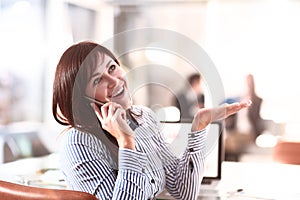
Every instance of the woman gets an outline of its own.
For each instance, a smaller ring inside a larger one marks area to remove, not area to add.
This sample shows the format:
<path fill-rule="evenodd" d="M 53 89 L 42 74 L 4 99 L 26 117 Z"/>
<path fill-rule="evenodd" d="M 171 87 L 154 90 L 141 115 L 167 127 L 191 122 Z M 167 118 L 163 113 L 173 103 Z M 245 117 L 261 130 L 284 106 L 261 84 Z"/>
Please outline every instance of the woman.
<path fill-rule="evenodd" d="M 194 117 L 191 133 L 188 133 L 188 143 L 186 151 L 181 158 L 177 158 L 173 155 L 160 135 L 159 123 L 149 109 L 145 107 L 132 105 L 126 79 L 118 61 L 112 53 L 104 47 L 92 42 L 80 42 L 67 49 L 63 54 L 57 66 L 53 89 L 53 115 L 58 122 L 69 127 L 63 135 L 61 154 L 61 166 L 68 185 L 70 189 L 88 192 L 100 199 L 154 199 L 163 189 L 167 189 L 172 196 L 177 199 L 196 199 L 201 181 L 203 176 L 205 148 L 205 128 L 211 121 L 223 118 L 249 106 L 249 103 L 238 103 L 214 109 L 201 109 Z M 227 116 L 223 115 L 225 110 Z"/>

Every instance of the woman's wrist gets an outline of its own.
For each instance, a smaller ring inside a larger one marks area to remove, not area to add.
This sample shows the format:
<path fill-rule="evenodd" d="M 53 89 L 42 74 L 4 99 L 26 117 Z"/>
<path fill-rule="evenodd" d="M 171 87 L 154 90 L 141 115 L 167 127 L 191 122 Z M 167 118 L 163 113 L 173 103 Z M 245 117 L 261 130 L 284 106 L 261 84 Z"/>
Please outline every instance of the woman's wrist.
<path fill-rule="evenodd" d="M 125 148 L 133 150 L 135 150 L 135 145 L 134 138 L 131 136 L 125 136 L 127 137 L 120 138 L 118 141 L 119 147 L 121 148 Z"/>

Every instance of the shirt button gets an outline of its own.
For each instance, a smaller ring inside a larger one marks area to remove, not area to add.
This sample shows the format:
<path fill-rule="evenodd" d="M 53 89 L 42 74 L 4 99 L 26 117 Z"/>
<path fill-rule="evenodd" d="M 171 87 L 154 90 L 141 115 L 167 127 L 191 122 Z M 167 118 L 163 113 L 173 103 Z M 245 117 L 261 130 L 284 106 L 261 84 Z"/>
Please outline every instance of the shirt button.
<path fill-rule="evenodd" d="M 153 179 L 151 179 L 151 183 L 155 183 L 155 180 Z"/>
<path fill-rule="evenodd" d="M 142 169 L 143 174 L 145 171 L 145 169 Z"/>
<path fill-rule="evenodd" d="M 189 151 L 192 152 L 195 150 L 192 148 L 190 148 Z"/>

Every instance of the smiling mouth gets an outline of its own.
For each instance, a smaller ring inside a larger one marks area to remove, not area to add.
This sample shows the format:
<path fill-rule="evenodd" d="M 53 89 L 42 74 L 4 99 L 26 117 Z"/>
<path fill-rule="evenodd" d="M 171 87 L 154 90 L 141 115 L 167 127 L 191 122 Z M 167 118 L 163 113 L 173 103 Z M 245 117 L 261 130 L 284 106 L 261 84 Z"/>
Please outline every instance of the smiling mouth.
<path fill-rule="evenodd" d="M 123 85 L 121 88 L 120 86 L 120 88 L 117 92 L 112 95 L 112 98 L 114 98 L 122 95 L 124 92 L 125 90 Z"/>

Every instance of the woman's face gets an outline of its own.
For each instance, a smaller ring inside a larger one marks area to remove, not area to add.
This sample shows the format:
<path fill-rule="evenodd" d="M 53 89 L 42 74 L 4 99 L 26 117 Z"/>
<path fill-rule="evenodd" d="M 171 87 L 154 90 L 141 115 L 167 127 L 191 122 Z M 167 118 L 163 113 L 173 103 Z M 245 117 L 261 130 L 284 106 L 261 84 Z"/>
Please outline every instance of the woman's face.
<path fill-rule="evenodd" d="M 90 77 L 88 77 L 88 83 L 86 89 L 86 94 L 87 96 L 95 99 L 104 103 L 109 102 L 114 102 L 120 104 L 123 108 L 128 109 L 131 105 L 131 100 L 127 86 L 127 83 L 124 77 L 125 73 L 121 68 L 110 56 L 104 55 L 103 58 L 103 62 L 101 62 L 100 66 L 95 69 L 92 73 Z"/>

